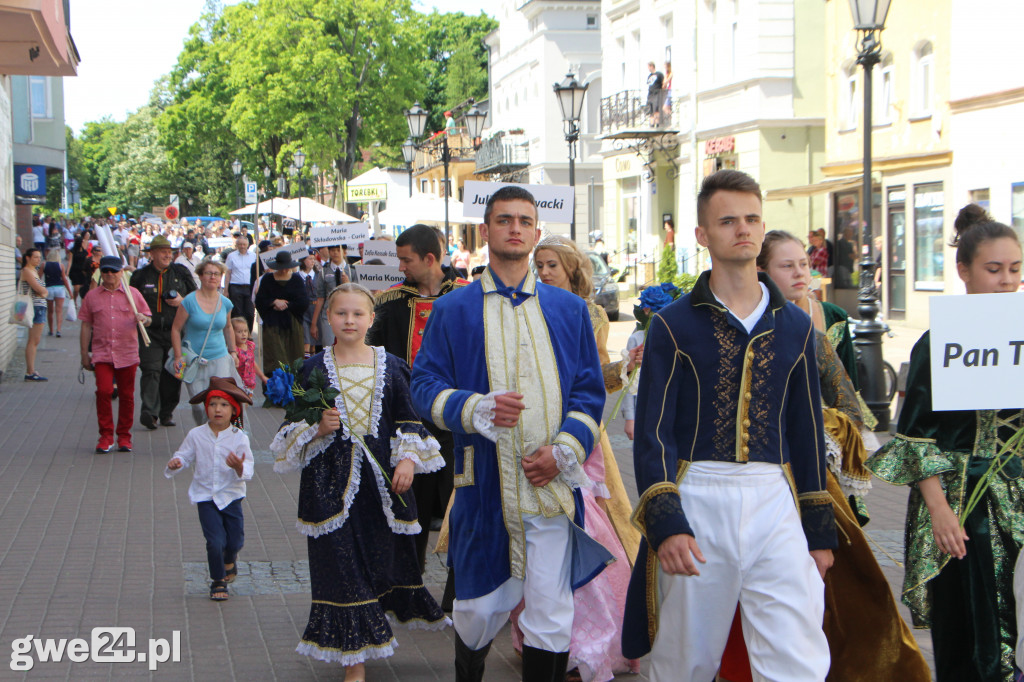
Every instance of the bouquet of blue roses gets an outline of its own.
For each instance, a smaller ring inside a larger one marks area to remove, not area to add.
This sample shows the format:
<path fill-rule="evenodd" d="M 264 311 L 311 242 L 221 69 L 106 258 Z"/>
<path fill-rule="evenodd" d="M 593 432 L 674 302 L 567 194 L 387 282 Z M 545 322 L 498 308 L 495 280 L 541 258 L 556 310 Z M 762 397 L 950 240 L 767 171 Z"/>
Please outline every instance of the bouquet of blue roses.
<path fill-rule="evenodd" d="M 336 408 L 335 402 L 341 392 L 331 386 L 322 370 L 318 367 L 312 370 L 307 379 L 307 387 L 301 386 L 296 378 L 302 370 L 303 360 L 298 360 L 290 367 L 283 364 L 273 371 L 267 382 L 266 395 L 275 404 L 285 408 L 285 419 L 290 422 L 298 422 L 303 421 L 312 426 L 318 425 L 322 418 L 324 410 Z M 348 432 L 350 437 L 358 442 L 362 449 L 371 459 L 391 487 L 393 481 L 368 447 L 362 437 L 355 433 L 344 418 L 340 418 L 341 423 Z M 400 494 L 396 495 L 403 506 L 407 506 Z"/>

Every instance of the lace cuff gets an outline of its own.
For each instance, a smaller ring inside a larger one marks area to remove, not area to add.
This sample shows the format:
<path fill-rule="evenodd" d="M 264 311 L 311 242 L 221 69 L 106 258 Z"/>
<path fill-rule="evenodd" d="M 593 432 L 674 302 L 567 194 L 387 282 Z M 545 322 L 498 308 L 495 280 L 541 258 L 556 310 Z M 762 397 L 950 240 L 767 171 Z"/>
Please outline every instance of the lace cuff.
<path fill-rule="evenodd" d="M 561 474 L 563 481 L 572 488 L 585 488 L 593 486 L 593 483 L 584 470 L 583 466 L 579 461 L 574 451 L 565 445 L 555 443 L 552 447 L 552 454 Z"/>
<path fill-rule="evenodd" d="M 278 473 L 286 473 L 302 469 L 315 457 L 326 450 L 332 441 L 334 434 L 317 438 L 318 425 L 311 426 L 303 421 L 288 424 L 280 429 L 270 445 L 270 449 L 276 456 L 274 467 L 274 471 Z"/>
<path fill-rule="evenodd" d="M 627 394 L 632 396 L 636 396 L 638 391 L 638 382 L 635 377 L 631 383 L 630 378 L 630 374 L 628 371 L 628 366 L 630 354 L 630 349 L 625 349 L 620 352 L 623 359 L 620 365 L 620 377 Z"/>
<path fill-rule="evenodd" d="M 415 466 L 414 473 L 419 474 L 436 472 L 442 468 L 445 463 L 440 451 L 439 442 L 432 436 L 423 437 L 418 433 L 398 431 L 390 440 L 391 458 L 390 463 L 393 468 L 404 460 L 413 460 Z"/>
<path fill-rule="evenodd" d="M 498 439 L 499 435 L 498 427 L 494 425 L 493 420 L 495 415 L 496 397 L 505 393 L 508 391 L 495 391 L 487 394 L 478 400 L 472 411 L 472 424 L 477 433 L 483 436 L 489 440 L 496 443 Z"/>
<path fill-rule="evenodd" d="M 605 484 L 600 482 L 592 482 L 591 490 L 595 498 L 611 499 L 611 493 Z"/>

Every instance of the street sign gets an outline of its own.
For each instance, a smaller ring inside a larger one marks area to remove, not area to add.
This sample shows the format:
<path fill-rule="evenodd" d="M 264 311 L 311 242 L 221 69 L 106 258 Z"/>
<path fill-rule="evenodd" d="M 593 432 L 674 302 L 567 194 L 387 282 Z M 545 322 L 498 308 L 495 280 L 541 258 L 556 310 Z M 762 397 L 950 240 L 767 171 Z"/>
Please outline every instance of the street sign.
<path fill-rule="evenodd" d="M 338 246 L 345 243 L 351 247 L 357 246 L 359 242 L 367 242 L 369 235 L 369 223 L 362 222 L 318 227 L 311 228 L 309 234 L 309 245 L 314 248 L 319 248 L 325 246 Z"/>
<path fill-rule="evenodd" d="M 73 213 L 73 209 L 71 208 L 62 208 L 58 211 L 62 214 L 71 214 Z"/>
<path fill-rule="evenodd" d="M 117 207 L 108 207 L 107 209 L 111 216 L 112 216 L 116 215 L 117 211 Z"/>
<path fill-rule="evenodd" d="M 179 215 L 179 211 L 177 205 L 168 205 L 164 210 L 163 214 L 165 218 L 172 221 L 178 219 Z"/>
<path fill-rule="evenodd" d="M 364 203 L 387 200 L 387 184 L 381 183 L 382 184 L 362 185 L 353 186 L 347 184 L 346 191 L 346 200 L 351 203 Z"/>
<path fill-rule="evenodd" d="M 79 180 L 71 178 L 69 182 L 69 186 L 72 191 L 76 191 L 78 190 L 80 185 L 79 184 Z"/>
<path fill-rule="evenodd" d="M 575 194 L 574 188 L 570 186 L 466 181 L 464 185 L 464 205 L 463 216 L 468 217 L 483 218 L 487 201 L 492 193 L 504 186 L 513 185 L 526 189 L 533 195 L 536 203 L 539 220 L 560 223 L 571 223 L 573 219 Z"/>
<path fill-rule="evenodd" d="M 257 182 L 245 182 L 245 204 L 252 204 L 257 202 Z"/>
<path fill-rule="evenodd" d="M 169 204 L 180 211 L 179 195 L 175 194 L 171 194 L 169 198 Z"/>

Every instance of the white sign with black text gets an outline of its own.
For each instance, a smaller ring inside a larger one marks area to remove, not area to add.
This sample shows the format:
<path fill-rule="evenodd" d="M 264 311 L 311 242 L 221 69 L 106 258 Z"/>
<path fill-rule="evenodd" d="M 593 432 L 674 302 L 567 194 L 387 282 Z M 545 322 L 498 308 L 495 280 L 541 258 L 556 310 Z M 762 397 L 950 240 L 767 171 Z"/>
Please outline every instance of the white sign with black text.
<path fill-rule="evenodd" d="M 397 266 L 375 265 L 356 265 L 354 268 L 358 283 L 374 291 L 382 290 L 401 283 L 405 280 L 405 276 L 400 272 Z"/>
<path fill-rule="evenodd" d="M 298 261 L 308 253 L 308 248 L 305 243 L 299 242 L 290 244 L 259 254 L 265 267 L 272 261 L 276 259 L 278 253 L 286 252 L 291 254 L 296 267 L 298 267 Z"/>
<path fill-rule="evenodd" d="M 362 260 L 365 264 L 373 260 L 381 260 L 380 265 L 392 266 L 397 267 L 399 263 L 397 255 L 397 248 L 394 241 L 386 240 L 368 240 L 363 243 L 363 253 Z"/>
<path fill-rule="evenodd" d="M 311 247 L 316 248 L 327 246 L 337 246 L 345 244 L 351 249 L 360 243 L 368 240 L 370 232 L 369 224 L 365 222 L 331 225 L 311 228 L 309 232 L 309 243 Z"/>
<path fill-rule="evenodd" d="M 930 338 L 932 397 L 932 407 L 935 411 L 1024 408 L 1024 322 L 1024 295 L 1016 293 L 934 296 L 930 298 Z"/>
<path fill-rule="evenodd" d="M 524 188 L 533 195 L 537 206 L 538 220 L 561 223 L 571 223 L 574 215 L 574 189 L 569 186 L 465 181 L 464 186 L 464 203 L 463 216 L 483 219 L 487 201 L 492 194 L 502 187 L 512 185 Z"/>

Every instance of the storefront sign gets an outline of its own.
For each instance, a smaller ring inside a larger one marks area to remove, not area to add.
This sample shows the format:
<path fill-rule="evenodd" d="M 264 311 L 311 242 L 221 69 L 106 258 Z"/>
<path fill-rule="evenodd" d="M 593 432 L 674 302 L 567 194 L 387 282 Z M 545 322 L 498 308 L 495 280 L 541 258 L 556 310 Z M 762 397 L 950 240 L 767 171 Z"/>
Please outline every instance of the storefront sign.
<path fill-rule="evenodd" d="M 15 195 L 25 195 L 45 197 L 46 193 L 46 168 L 42 166 L 14 165 L 15 189 Z"/>
<path fill-rule="evenodd" d="M 365 203 L 379 201 L 385 201 L 387 198 L 387 184 L 381 182 L 381 184 L 346 186 L 346 200 L 351 203 Z"/>
<path fill-rule="evenodd" d="M 715 156 L 721 154 L 730 153 L 735 151 L 735 136 L 729 136 L 727 137 L 713 138 L 705 142 L 705 156 Z"/>
<path fill-rule="evenodd" d="M 538 213 L 538 220 L 560 223 L 571 223 L 574 215 L 574 191 L 572 187 L 566 186 L 507 183 L 494 183 L 474 181 L 466 181 L 464 188 L 464 217 L 483 218 L 487 201 L 492 193 L 505 186 L 514 185 L 526 189 L 534 196 Z"/>
<path fill-rule="evenodd" d="M 362 222 L 316 227 L 311 228 L 309 232 L 309 245 L 314 248 L 337 246 L 345 244 L 351 247 L 369 238 L 369 223 Z"/>
<path fill-rule="evenodd" d="M 1017 293 L 1000 294 L 936 296 L 930 298 L 930 334 L 932 407 L 935 411 L 1024 408 L 1024 392 L 1020 388 L 1024 383 L 1024 296 Z"/>

